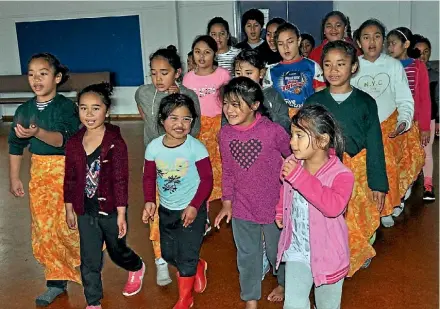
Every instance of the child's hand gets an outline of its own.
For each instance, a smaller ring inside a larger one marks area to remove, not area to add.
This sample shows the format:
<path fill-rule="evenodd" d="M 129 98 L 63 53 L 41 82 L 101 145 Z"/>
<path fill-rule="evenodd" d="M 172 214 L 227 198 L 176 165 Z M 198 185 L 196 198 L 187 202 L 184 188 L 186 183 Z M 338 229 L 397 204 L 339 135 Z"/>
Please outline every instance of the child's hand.
<path fill-rule="evenodd" d="M 167 93 L 170 94 L 179 93 L 179 87 L 175 84 L 174 84 L 168 88 Z"/>
<path fill-rule="evenodd" d="M 156 207 L 155 203 L 150 202 L 146 202 L 144 208 L 142 217 L 142 221 L 146 224 L 149 220 L 153 221 L 156 209 Z"/>
<path fill-rule="evenodd" d="M 275 219 L 275 222 L 278 227 L 278 228 L 282 229 L 283 227 L 283 223 L 282 219 Z"/>
<path fill-rule="evenodd" d="M 296 162 L 292 159 L 289 160 L 284 163 L 282 170 L 282 173 L 283 177 L 287 177 L 296 167 L 297 166 L 297 162 Z"/>
<path fill-rule="evenodd" d="M 11 179 L 10 182 L 10 192 L 16 197 L 24 197 L 25 194 L 24 191 L 23 185 L 20 179 Z"/>
<path fill-rule="evenodd" d="M 127 224 L 126 220 L 125 213 L 123 214 L 119 214 L 118 212 L 117 223 L 119 231 L 118 237 L 119 239 L 123 238 L 126 234 L 127 230 Z"/>
<path fill-rule="evenodd" d="M 229 223 L 232 217 L 232 202 L 230 201 L 223 201 L 223 206 L 220 212 L 215 219 L 214 226 L 220 229 L 219 223 L 220 224 L 224 217 L 226 217 L 226 223 Z"/>
<path fill-rule="evenodd" d="M 76 216 L 73 210 L 72 205 L 71 203 L 66 203 L 66 222 L 69 228 L 73 230 L 76 230 L 77 228 L 77 221 Z"/>
<path fill-rule="evenodd" d="M 389 136 L 390 138 L 394 138 L 403 133 L 404 133 L 406 125 L 405 123 L 400 123 L 399 125 L 394 132 L 390 133 Z"/>
<path fill-rule="evenodd" d="M 430 131 L 421 131 L 420 133 L 421 143 L 422 147 L 424 147 L 429 143 L 430 139 Z"/>
<path fill-rule="evenodd" d="M 379 212 L 379 213 L 383 210 L 384 206 L 386 193 L 381 192 L 377 191 L 372 191 L 373 197 L 373 201 L 376 202 L 377 208 Z"/>
<path fill-rule="evenodd" d="M 38 134 L 39 128 L 35 124 L 31 124 L 29 128 L 27 129 L 25 128 L 21 125 L 17 123 L 16 127 L 14 129 L 17 137 L 22 138 L 29 138 L 34 136 Z"/>
<path fill-rule="evenodd" d="M 197 209 L 194 207 L 190 205 L 188 205 L 183 212 L 181 216 L 181 220 L 183 221 L 183 225 L 185 228 L 192 224 L 195 219 L 197 215 Z"/>

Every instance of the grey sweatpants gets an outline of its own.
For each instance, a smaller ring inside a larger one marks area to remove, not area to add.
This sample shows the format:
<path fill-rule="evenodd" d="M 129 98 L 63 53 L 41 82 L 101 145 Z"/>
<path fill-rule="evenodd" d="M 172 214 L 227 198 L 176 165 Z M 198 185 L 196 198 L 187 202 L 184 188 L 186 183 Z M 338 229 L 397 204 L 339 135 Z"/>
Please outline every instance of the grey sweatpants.
<path fill-rule="evenodd" d="M 240 296 L 243 301 L 258 300 L 261 298 L 261 269 L 263 261 L 263 233 L 266 244 L 266 251 L 268 259 L 275 270 L 279 238 L 281 232 L 278 228 L 275 223 L 269 224 L 260 224 L 233 218 L 232 221 L 233 235 L 237 250 L 237 264 L 239 272 L 239 276 L 241 291 Z M 281 264 L 278 271 L 274 272 L 280 285 L 284 287 L 284 264 Z"/>
<path fill-rule="evenodd" d="M 311 270 L 308 266 L 301 262 L 286 262 L 285 271 L 286 279 L 287 277 L 285 288 L 285 300 L 283 309 L 310 309 L 310 304 L 309 297 L 311 289 L 313 285 L 313 279 Z M 343 283 L 344 279 L 342 279 L 333 284 L 323 285 L 314 288 L 314 292 L 316 304 L 316 309 L 340 309 Z"/>

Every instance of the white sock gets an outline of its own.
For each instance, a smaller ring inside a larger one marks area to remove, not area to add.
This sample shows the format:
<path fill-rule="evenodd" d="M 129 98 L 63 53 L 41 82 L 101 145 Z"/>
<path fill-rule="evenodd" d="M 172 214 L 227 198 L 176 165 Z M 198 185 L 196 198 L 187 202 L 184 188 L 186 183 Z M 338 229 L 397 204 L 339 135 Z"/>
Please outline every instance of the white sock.
<path fill-rule="evenodd" d="M 155 263 L 156 265 L 160 265 L 167 264 L 167 263 L 162 257 L 160 258 L 155 259 Z"/>
<path fill-rule="evenodd" d="M 405 205 L 403 201 L 400 206 L 394 208 L 392 216 L 395 217 L 397 217 L 403 212 Z"/>
<path fill-rule="evenodd" d="M 406 201 L 410 196 L 412 192 L 412 190 L 413 184 L 411 184 L 406 192 L 404 197 L 404 201 Z"/>
<path fill-rule="evenodd" d="M 394 226 L 394 220 L 392 216 L 393 215 L 388 215 L 390 216 L 381 217 L 381 222 L 384 227 L 388 228 Z"/>

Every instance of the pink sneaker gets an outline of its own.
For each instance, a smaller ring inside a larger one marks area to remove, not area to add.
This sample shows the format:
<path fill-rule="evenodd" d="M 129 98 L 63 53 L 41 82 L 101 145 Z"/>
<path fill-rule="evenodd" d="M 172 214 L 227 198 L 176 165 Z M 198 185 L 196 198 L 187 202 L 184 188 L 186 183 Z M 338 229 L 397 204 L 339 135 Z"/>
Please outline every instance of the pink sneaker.
<path fill-rule="evenodd" d="M 87 306 L 86 309 L 102 309 L 101 305 L 97 305 L 99 306 Z"/>
<path fill-rule="evenodd" d="M 145 271 L 145 265 L 142 261 L 142 267 L 140 270 L 133 272 L 129 272 L 129 274 L 127 282 L 123 290 L 123 295 L 126 296 L 131 296 L 136 294 L 140 291 L 142 287 L 142 283 Z"/>

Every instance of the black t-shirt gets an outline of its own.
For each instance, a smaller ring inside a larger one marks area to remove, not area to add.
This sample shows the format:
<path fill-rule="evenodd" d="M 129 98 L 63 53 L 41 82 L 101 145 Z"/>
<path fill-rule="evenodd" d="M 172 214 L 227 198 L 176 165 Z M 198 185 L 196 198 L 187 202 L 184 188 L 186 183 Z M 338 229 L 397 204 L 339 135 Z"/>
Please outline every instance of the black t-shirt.
<path fill-rule="evenodd" d="M 259 53 L 263 60 L 264 59 L 270 66 L 270 64 L 274 64 L 278 63 L 283 60 L 278 51 L 275 52 L 271 50 L 266 40 L 264 43 L 263 43 L 255 49 L 259 52 Z"/>
<path fill-rule="evenodd" d="M 101 146 L 98 146 L 94 152 L 87 156 L 86 184 L 85 188 L 84 197 L 84 204 L 86 213 L 93 216 L 97 216 L 99 211 L 98 190 L 99 179 L 100 169 L 101 168 L 100 163 Z"/>

